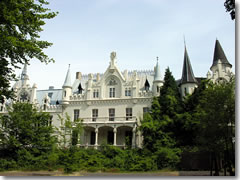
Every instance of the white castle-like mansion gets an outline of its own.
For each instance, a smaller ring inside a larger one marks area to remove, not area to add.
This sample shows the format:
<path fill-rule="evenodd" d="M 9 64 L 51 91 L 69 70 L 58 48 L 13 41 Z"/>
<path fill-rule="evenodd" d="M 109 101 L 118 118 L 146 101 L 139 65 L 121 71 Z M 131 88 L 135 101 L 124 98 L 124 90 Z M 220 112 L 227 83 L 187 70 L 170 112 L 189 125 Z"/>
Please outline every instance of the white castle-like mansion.
<path fill-rule="evenodd" d="M 27 66 L 25 63 L 21 76 L 18 81 L 14 84 L 13 89 L 16 95 L 16 101 L 25 102 L 29 102 L 36 105 L 40 110 L 50 113 L 52 118 L 51 123 L 56 127 L 60 128 L 65 125 L 59 120 L 58 115 L 64 116 L 67 113 L 70 117 L 72 122 L 79 118 L 83 119 L 84 132 L 79 137 L 80 141 L 79 146 L 92 147 L 96 148 L 103 143 L 113 144 L 115 146 L 124 147 L 127 143 L 134 147 L 141 147 L 143 138 L 140 132 L 136 130 L 144 113 L 149 111 L 153 96 L 158 96 L 161 94 L 160 89 L 164 82 L 160 72 L 160 67 L 158 61 L 153 70 L 147 71 L 137 71 L 129 72 L 126 70 L 122 73 L 117 66 L 116 61 L 116 53 L 112 52 L 110 58 L 110 64 L 103 74 L 98 73 L 94 74 L 82 75 L 81 72 L 76 72 L 76 77 L 72 84 L 71 79 L 70 66 L 69 66 L 62 89 L 54 89 L 53 85 L 46 90 L 37 90 L 36 84 L 30 87 L 29 78 L 27 74 Z M 228 81 L 232 73 L 231 70 L 232 66 L 228 61 L 218 40 L 216 40 L 213 62 L 207 74 L 207 78 L 215 82 L 227 80 Z M 191 94 L 203 78 L 198 78 L 194 76 L 189 57 L 185 45 L 184 60 L 182 74 L 182 78 L 177 81 L 181 95 Z M 0 113 L 7 113 L 7 101 L 0 106 Z M 130 142 L 125 140 L 130 138 Z"/>

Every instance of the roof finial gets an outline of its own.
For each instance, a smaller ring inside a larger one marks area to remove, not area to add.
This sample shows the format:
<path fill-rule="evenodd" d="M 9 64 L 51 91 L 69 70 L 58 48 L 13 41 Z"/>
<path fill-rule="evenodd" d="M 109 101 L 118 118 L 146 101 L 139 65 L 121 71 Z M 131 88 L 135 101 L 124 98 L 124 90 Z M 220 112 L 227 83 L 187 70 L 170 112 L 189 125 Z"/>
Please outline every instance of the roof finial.
<path fill-rule="evenodd" d="M 184 41 L 184 46 L 186 47 L 185 35 L 183 35 Z"/>
<path fill-rule="evenodd" d="M 69 65 L 69 70 L 70 68 L 70 63 Z"/>
<path fill-rule="evenodd" d="M 158 61 L 159 57 L 157 56 L 156 58 L 158 63 Z"/>

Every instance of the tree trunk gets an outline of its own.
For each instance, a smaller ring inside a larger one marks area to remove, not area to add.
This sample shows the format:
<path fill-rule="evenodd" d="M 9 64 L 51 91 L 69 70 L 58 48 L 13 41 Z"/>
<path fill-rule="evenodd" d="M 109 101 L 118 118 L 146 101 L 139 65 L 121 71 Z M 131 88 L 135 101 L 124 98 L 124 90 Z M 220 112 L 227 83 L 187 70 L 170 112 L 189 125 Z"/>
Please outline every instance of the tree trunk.
<path fill-rule="evenodd" d="M 218 160 L 217 155 L 218 154 L 214 153 L 214 161 L 215 171 L 214 176 L 219 176 Z"/>
<path fill-rule="evenodd" d="M 210 169 L 211 167 L 210 172 L 210 176 L 212 176 L 213 168 L 213 153 L 211 151 L 211 158 L 210 156 L 211 162 L 211 166 Z"/>

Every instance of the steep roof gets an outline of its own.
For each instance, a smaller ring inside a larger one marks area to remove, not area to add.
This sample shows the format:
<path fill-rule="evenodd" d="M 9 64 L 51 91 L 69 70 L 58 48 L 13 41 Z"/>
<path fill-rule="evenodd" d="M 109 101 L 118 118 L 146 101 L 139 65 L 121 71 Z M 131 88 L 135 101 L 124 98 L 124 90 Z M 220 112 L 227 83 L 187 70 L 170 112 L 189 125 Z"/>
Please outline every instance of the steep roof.
<path fill-rule="evenodd" d="M 71 79 L 70 68 L 70 64 L 69 66 L 66 77 L 64 82 L 63 87 L 71 87 L 72 86 L 71 83 Z"/>
<path fill-rule="evenodd" d="M 180 84 L 187 83 L 197 83 L 197 81 L 194 76 L 194 75 L 190 61 L 187 51 L 187 50 L 185 45 L 184 60 L 182 73 L 182 77 L 180 83 Z"/>
<path fill-rule="evenodd" d="M 161 81 L 162 80 L 160 70 L 160 66 L 158 62 L 158 56 L 157 58 L 157 63 L 155 69 L 154 81 Z"/>
<path fill-rule="evenodd" d="M 25 62 L 24 67 L 21 74 L 21 80 L 29 79 L 28 75 L 27 74 L 27 62 L 26 64 Z"/>
<path fill-rule="evenodd" d="M 217 64 L 218 60 L 220 59 L 223 64 L 226 64 L 230 66 L 231 68 L 232 66 L 228 61 L 223 50 L 219 41 L 217 40 L 216 40 L 214 52 L 213 63 L 210 69 Z"/>

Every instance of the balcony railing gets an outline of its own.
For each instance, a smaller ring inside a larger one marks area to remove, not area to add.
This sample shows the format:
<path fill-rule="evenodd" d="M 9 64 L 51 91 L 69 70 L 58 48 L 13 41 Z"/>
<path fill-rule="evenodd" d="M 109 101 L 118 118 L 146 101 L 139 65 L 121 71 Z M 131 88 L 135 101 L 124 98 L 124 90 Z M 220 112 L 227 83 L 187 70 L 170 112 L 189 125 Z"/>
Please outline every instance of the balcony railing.
<path fill-rule="evenodd" d="M 127 116 L 123 117 L 116 117 L 110 116 L 112 117 L 95 117 L 81 118 L 83 119 L 83 123 L 104 123 L 119 122 L 136 122 L 137 120 L 138 119 L 134 116 L 130 117 L 129 116 L 125 117 Z"/>

